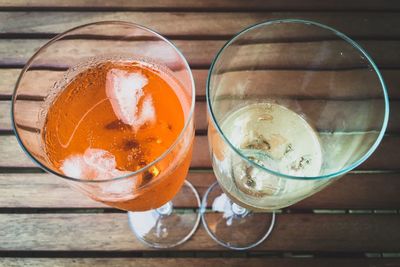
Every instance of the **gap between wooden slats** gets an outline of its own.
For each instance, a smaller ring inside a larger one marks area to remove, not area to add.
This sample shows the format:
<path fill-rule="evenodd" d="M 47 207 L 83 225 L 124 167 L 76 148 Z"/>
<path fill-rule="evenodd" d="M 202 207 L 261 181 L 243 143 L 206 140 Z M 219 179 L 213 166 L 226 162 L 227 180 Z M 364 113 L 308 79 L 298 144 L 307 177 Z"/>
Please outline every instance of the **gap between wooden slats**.
<path fill-rule="evenodd" d="M 212 1 L 214 0 L 204 0 L 200 1 L 194 0 L 162 0 L 164 1 L 154 0 L 143 1 L 139 0 L 103 2 L 105 1 L 84 1 L 80 0 L 58 1 L 56 2 L 48 0 L 10 0 L 8 1 L 3 1 L 0 6 L 0 10 L 25 10 L 29 11 L 36 10 L 51 10 L 55 11 L 76 10 L 86 10 L 91 11 L 96 10 L 115 11 L 119 10 L 124 11 L 128 10 L 137 11 L 175 11 L 210 12 L 223 11 L 227 12 L 238 11 L 254 11 L 258 12 L 264 10 L 268 11 L 272 10 L 287 11 L 301 10 L 314 11 L 352 11 L 352 12 L 369 10 L 374 11 L 392 11 L 399 10 L 400 6 L 389 0 L 378 1 L 368 0 L 361 3 L 342 0 L 330 0 L 320 1 L 316 0 L 300 1 L 294 0 L 266 1 L 258 0 L 254 1 L 226 0 Z"/>
<path fill-rule="evenodd" d="M 400 265 L 400 259 L 353 259 L 349 258 L 345 259 L 335 259 L 331 258 L 319 259 L 304 259 L 300 258 L 292 259 L 273 259 L 265 257 L 259 258 L 248 258 L 244 259 L 236 254 L 231 258 L 205 258 L 201 259 L 197 258 L 165 258 L 157 257 L 152 259 L 148 258 L 83 258 L 20 258 L 15 257 L 0 259 L 0 266 L 39 266 L 46 267 L 61 266 L 80 267 L 84 266 L 111 267 L 120 266 L 135 267 L 139 266 L 154 267 L 159 267 L 160 265 L 164 267 L 189 266 L 197 267 L 210 266 L 227 266 L 236 267 L 240 266 L 255 267 L 310 267 L 323 266 L 327 267 L 338 266 L 344 267 L 371 266 L 377 267 L 390 266 L 396 266 Z M 218 255 L 207 253 L 201 253 L 192 252 L 195 256 L 204 254 L 210 257 L 218 257 Z M 176 253 L 171 256 L 176 257 Z"/>

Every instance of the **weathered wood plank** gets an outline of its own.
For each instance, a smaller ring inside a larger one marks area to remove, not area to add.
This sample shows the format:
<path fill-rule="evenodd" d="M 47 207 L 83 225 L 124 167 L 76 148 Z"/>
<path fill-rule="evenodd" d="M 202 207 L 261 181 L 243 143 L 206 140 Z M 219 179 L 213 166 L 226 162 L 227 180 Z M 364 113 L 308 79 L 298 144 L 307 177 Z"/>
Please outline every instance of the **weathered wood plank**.
<path fill-rule="evenodd" d="M 35 127 L 36 123 L 34 123 L 38 120 L 38 116 L 40 109 L 40 105 L 44 102 L 36 101 L 24 101 L 23 105 L 24 107 L 19 109 L 19 113 L 18 118 L 16 117 L 18 124 L 30 127 Z M 8 131 L 12 130 L 11 123 L 11 101 L 0 101 L 0 131 Z M 206 102 L 197 102 L 195 106 L 195 124 L 196 130 L 201 130 L 203 131 L 207 129 L 207 119 Z"/>
<path fill-rule="evenodd" d="M 219 95 L 234 95 L 239 93 L 246 89 L 246 94 L 250 96 L 263 96 L 267 95 L 285 98 L 297 97 L 302 98 L 312 97 L 325 99 L 329 98 L 344 99 L 352 99 L 374 97 L 382 97 L 382 92 L 380 84 L 377 74 L 366 69 L 352 69 L 354 70 L 327 71 L 278 70 L 231 71 L 221 74 L 214 74 L 215 82 L 211 83 L 212 87 L 217 83 L 221 85 L 218 92 Z M 380 70 L 391 98 L 397 98 L 400 96 L 399 92 L 400 80 L 400 71 L 394 70 Z"/>
<path fill-rule="evenodd" d="M 82 16 L 76 12 L 64 13 L 16 12 L 10 15 L 0 14 L 0 34 L 53 34 L 79 24 L 102 19 L 121 19 L 139 22 L 159 30 L 164 34 L 181 38 L 187 35 L 196 36 L 227 37 L 249 24 L 271 17 L 303 17 L 319 20 L 359 38 L 399 38 L 400 30 L 391 26 L 400 24 L 397 14 L 362 13 L 356 15 L 344 12 L 328 14 L 302 13 L 247 13 L 245 18 L 242 13 L 232 14 L 215 12 L 215 18 L 211 18 L 210 14 L 182 13 L 153 13 L 147 18 L 145 13 L 125 12 L 112 13 L 86 12 Z M 0 219 L 0 250 L 59 250 L 140 251 L 148 250 L 129 234 L 125 216 L 121 214 L 11 214 L 1 214 Z M 288 251 L 323 251 L 333 252 L 339 249 L 344 252 L 373 251 L 398 251 L 399 229 L 400 221 L 398 215 L 316 215 L 290 214 L 278 216 L 278 224 L 271 239 L 255 250 Z M 397 4 L 388 6 L 388 2 L 371 1 L 361 4 L 312 1 L 302 3 L 289 0 L 239 3 L 235 1 L 214 3 L 173 0 L 163 2 L 156 0 L 140 3 L 135 1 L 106 3 L 94 0 L 53 3 L 47 0 L 33 1 L 6 1 L 1 6 L 29 11 L 30 7 L 55 9 L 69 5 L 68 9 L 81 8 L 117 9 L 124 10 L 179 9 L 216 10 L 344 10 L 400 10 Z M 158 266 L 162 264 L 166 266 L 181 264 L 199 266 L 206 264 L 216 265 L 281 266 L 393 266 L 400 264 L 398 259 L 385 260 L 369 259 L 320 259 L 314 260 L 280 259 L 87 259 L 1 258 L 0 266 L 32 265 L 51 266 L 57 265 L 80 266 L 88 265 L 109 266 Z M 366 175 L 351 174 L 320 193 L 294 206 L 294 208 L 399 208 L 397 193 L 399 189 L 397 174 Z M 6 176 L 5 194 L 13 192 L 11 207 L 29 207 L 29 198 L 33 208 L 48 196 L 56 203 L 62 195 L 66 200 L 72 191 L 58 180 L 54 185 L 50 175 L 1 174 L 0 185 Z M 373 168 L 398 168 L 396 150 L 400 140 L 386 144 L 378 159 L 371 159 Z M 206 67 L 217 50 L 217 45 L 207 49 L 209 42 L 203 41 L 200 50 L 197 46 L 192 52 L 182 49 L 193 65 Z M 181 250 L 222 250 L 206 234 L 202 227 L 191 242 L 182 246 Z M 392 67 L 399 63 L 398 45 L 380 47 L 380 43 L 372 49 L 372 55 L 389 55 L 378 62 L 381 66 Z M 210 167 L 205 137 L 197 138 L 196 147 L 202 151 L 195 153 L 195 167 Z M 202 192 L 205 188 L 201 183 L 213 181 L 214 176 L 210 173 L 192 173 L 189 177 Z M 4 160 L 9 160 L 7 150 L 13 152 L 12 146 L 16 149 L 16 142 L 7 143 L 9 136 L 0 138 L 0 151 L 5 150 L 7 156 L 0 160 L 0 168 Z M 29 48 L 25 55 L 15 60 L 0 52 L 0 57 L 8 61 L 4 65 L 22 65 L 31 54 Z M 200 130 L 205 128 L 205 114 L 204 106 L 197 106 L 197 124 Z M 16 167 L 27 158 L 17 152 L 12 159 L 16 165 L 6 165 Z M 1 112 L 5 108 L 0 101 L 0 129 L 10 115 Z M 15 81 L 0 81 L 0 97 L 2 88 L 12 87 Z M 396 91 L 399 84 L 397 72 L 391 80 L 393 85 L 389 87 Z M 72 201 L 79 205 L 82 198 L 78 193 L 71 193 L 76 195 Z M 201 89 L 203 93 L 206 71 L 202 71 Z M 398 117 L 393 118 L 389 127 L 397 127 Z M 88 207 L 102 207 L 88 199 Z M 196 56 L 196 51 L 206 50 L 205 55 Z M 52 21 L 51 25 L 45 24 L 42 16 Z M 39 177 L 46 177 L 47 181 L 38 181 Z M 24 16 L 18 22 L 17 13 Z M 18 184 L 12 183 L 16 179 L 20 179 Z M 17 48 L 12 53 L 21 52 Z"/>
<path fill-rule="evenodd" d="M 167 61 L 172 59 L 166 54 L 157 53 L 158 49 L 164 49 L 166 44 L 155 41 L 144 42 L 140 41 L 129 41 L 116 43 L 111 40 L 75 40 L 66 40 L 59 43 L 44 57 L 35 65 L 50 67 L 67 67 L 71 64 L 75 65 L 80 58 L 93 56 L 107 54 L 111 51 L 115 52 L 114 48 L 119 48 L 118 53 L 135 53 L 141 55 L 146 55 L 153 58 Z M 4 39 L 0 41 L 0 65 L 24 65 L 29 58 L 33 55 L 36 50 L 46 43 L 49 39 Z M 210 41 L 198 40 L 194 41 L 182 40 L 176 40 L 172 42 L 177 46 L 187 59 L 191 65 L 209 65 L 212 59 L 219 49 L 226 42 L 222 41 Z"/>
<path fill-rule="evenodd" d="M 0 245 L 0 250 L 42 250 L 55 251 L 59 250 L 92 251 L 144 251 L 150 249 L 139 242 L 129 230 L 126 214 L 0 214 L 0 231 L 2 238 Z M 399 248 L 400 230 L 399 232 L 400 215 L 339 215 L 305 214 L 283 214 L 277 216 L 275 227 L 269 239 L 254 249 L 254 251 L 270 250 L 275 251 L 317 251 L 322 252 L 337 251 L 339 247 L 341 252 L 357 252 L 364 251 L 373 252 L 378 251 L 397 252 Z M 210 238 L 202 225 L 190 240 L 173 250 L 225 250 Z"/>
<path fill-rule="evenodd" d="M 397 192 L 400 188 L 399 177 L 398 173 L 351 173 L 346 175 L 330 185 L 325 189 L 298 203 L 289 208 L 308 209 L 398 209 L 400 206 L 400 199 Z"/>
<path fill-rule="evenodd" d="M 307 91 L 312 95 L 323 98 L 328 96 L 324 89 L 327 79 L 335 78 L 336 95 L 343 98 L 356 96 L 362 92 L 364 97 L 373 96 L 372 92 L 375 85 L 374 80 L 375 77 L 370 73 L 366 74 L 365 70 L 351 70 L 349 71 L 319 71 L 308 73 L 308 76 L 312 74 L 313 82 L 307 85 Z M 261 88 L 271 89 L 279 86 L 280 90 L 273 92 L 276 94 L 281 94 L 285 96 L 301 96 L 302 92 L 298 90 L 293 90 L 292 83 L 282 83 L 282 81 L 292 81 L 301 82 L 308 72 L 302 71 L 272 70 L 260 70 L 250 74 L 245 71 L 224 73 L 224 76 L 227 76 L 232 84 L 238 83 L 245 79 L 251 79 L 255 82 L 254 87 L 255 91 Z M 36 82 L 41 86 L 32 86 L 29 95 L 44 96 L 42 87 L 54 84 L 62 71 L 38 70 L 28 72 Z M 7 99 L 11 97 L 17 80 L 21 70 L 20 68 L 10 69 L 0 69 L 0 96 Z M 381 70 L 390 98 L 400 98 L 400 70 Z M 203 69 L 192 69 L 196 88 L 196 96 L 205 97 L 206 81 L 209 70 Z M 369 83 L 359 83 L 360 80 L 366 81 L 372 81 Z"/>
<path fill-rule="evenodd" d="M 296 100 L 297 113 L 302 114 L 316 129 L 326 131 L 334 129 L 338 131 L 342 131 L 380 130 L 382 123 L 382 119 L 384 112 L 384 104 L 382 100 L 343 101 L 341 100 L 327 102 L 326 100 Z M 35 127 L 39 112 L 43 102 L 37 101 L 17 101 L 18 105 L 18 112 L 15 117 L 17 124 L 21 126 Z M 202 101 L 197 101 L 195 108 L 195 123 L 196 129 L 203 132 L 207 130 L 207 111 L 206 102 Z M 394 133 L 400 132 L 400 101 L 391 101 L 390 106 L 391 112 L 387 132 Z M 11 103 L 8 101 L 0 101 L 0 130 L 11 131 Z M 343 121 L 335 118 L 346 118 L 346 122 L 352 122 L 351 126 L 348 123 L 343 130 Z M 322 111 L 325 117 L 329 116 L 332 119 L 320 120 Z M 229 105 L 239 104 L 239 101 L 233 101 Z M 367 120 L 370 122 L 367 128 L 365 125 Z M 382 112 L 377 112 L 380 107 Z M 288 104 L 293 103 L 289 99 Z M 221 107 L 220 112 L 225 111 Z M 372 105 L 374 108 L 372 112 Z"/>
<path fill-rule="evenodd" d="M 369 159 L 358 168 L 362 170 L 380 170 L 384 169 L 391 170 L 396 170 L 399 168 L 398 163 L 398 153 L 397 149 L 400 144 L 400 136 L 395 134 L 385 136 L 378 148 Z M 0 141 L 0 147 L 4 156 L 0 158 L 0 167 L 37 167 L 25 154 L 17 143 L 15 136 L 1 136 Z M 204 168 L 209 168 L 211 165 L 208 149 L 208 142 L 206 136 L 196 136 L 194 144 L 194 152 L 193 159 L 191 163 L 191 167 Z"/>
<path fill-rule="evenodd" d="M 364 67 L 364 63 L 354 59 L 354 50 L 340 41 L 323 41 L 326 47 L 331 47 L 335 53 L 326 53 L 320 57 L 321 63 L 316 64 L 315 55 L 321 48 L 319 42 L 266 43 L 260 44 L 244 45 L 240 47 L 240 52 L 235 57 L 233 66 L 237 69 L 285 69 L 289 70 L 298 69 L 328 69 L 336 68 L 340 69 Z M 39 67 L 68 67 L 75 64 L 84 57 L 91 57 L 108 53 L 118 46 L 120 53 L 144 53 L 148 56 L 162 59 L 168 62 L 168 55 L 156 54 L 156 50 L 162 48 L 163 44 L 155 41 L 148 42 L 134 41 L 128 41 L 115 43 L 111 40 L 92 40 L 72 39 L 59 42 L 43 57 L 34 64 Z M 23 66 L 36 50 L 46 43 L 48 39 L 0 39 L 0 65 L 7 66 Z M 213 40 L 173 40 L 173 42 L 188 60 L 189 64 L 195 67 L 208 67 L 218 51 L 225 43 L 225 41 Z M 380 68 L 390 68 L 399 67 L 400 57 L 400 41 L 361 41 L 359 42 L 368 52 Z M 258 63 L 254 65 L 254 56 L 250 56 L 254 50 L 259 50 Z M 339 50 L 343 50 L 343 56 L 348 52 L 349 57 L 336 55 Z M 300 53 L 303 57 L 295 57 Z"/>
<path fill-rule="evenodd" d="M 294 259 L 260 258 L 201 258 L 119 258 L 32 258 L 0 258 L 0 266 L 10 267 L 21 266 L 36 266 L 47 267 L 60 266 L 81 267 L 85 266 L 110 267 L 124 266 L 131 267 L 158 267 L 161 265 L 165 267 L 188 266 L 228 266 L 237 267 L 241 266 L 256 267 L 262 266 L 267 267 L 314 267 L 318 266 L 331 267 L 335 266 L 348 267 L 391 267 L 400 265 L 400 259 L 359 259 L 355 258 L 339 259 L 328 258 L 320 259 L 310 259 L 298 258 Z"/>
<path fill-rule="evenodd" d="M 37 70 L 35 71 L 30 71 L 29 74 L 30 76 L 37 81 L 35 82 L 40 84 L 40 86 L 32 86 L 32 91 L 27 95 L 44 96 L 43 86 L 51 86 L 58 81 L 60 73 L 65 73 L 62 71 Z M 14 69 L 0 69 L 0 97 L 6 98 L 10 98 L 14 90 L 15 85 L 18 78 L 21 72 L 21 69 L 16 68 Z M 195 80 L 196 96 L 205 96 L 205 83 L 207 78 L 208 70 L 204 69 L 191 69 Z M 398 77 L 397 75 L 393 75 L 394 77 Z"/>
<path fill-rule="evenodd" d="M 290 209 L 399 209 L 400 205 L 400 199 L 397 194 L 400 190 L 400 173 L 351 173 L 335 182 L 322 191 L 294 205 L 290 206 Z M 4 173 L 0 175 L 0 208 L 103 208 L 107 206 L 92 200 L 78 192 L 72 189 L 61 179 L 53 175 L 40 173 L 35 174 L 21 173 Z M 212 170 L 207 171 L 190 171 L 187 180 L 191 182 L 202 196 L 211 184 L 216 180 Z M 179 203 L 179 207 L 191 207 L 191 203 L 187 202 L 184 198 Z"/>
<path fill-rule="evenodd" d="M 32 162 L 22 150 L 17 141 L 15 136 L 0 136 L 0 146 L 2 153 L 5 156 L 0 157 L 0 167 L 37 167 L 37 165 Z M 207 147 L 208 149 L 207 138 L 203 136 L 195 139 L 194 146 L 194 155 L 191 167 L 206 167 L 211 166 L 208 152 Z"/>
<path fill-rule="evenodd" d="M 213 111 L 219 123 L 225 118 L 225 115 L 230 114 L 241 107 L 262 102 L 268 102 L 275 99 L 277 104 L 280 104 L 299 114 L 313 127 L 320 132 L 342 132 L 377 131 L 381 131 L 385 110 L 385 104 L 383 99 L 363 99 L 362 95 L 358 96 L 362 99 L 356 100 L 311 100 L 292 98 L 279 97 L 274 98 L 274 92 L 272 89 L 270 93 L 264 91 L 263 96 L 254 96 L 240 97 L 230 96 L 226 99 L 224 96 L 213 98 Z M 398 132 L 400 129 L 400 116 L 394 115 L 390 118 L 390 125 L 387 132 Z M 392 101 L 391 110 L 395 113 L 400 107 L 400 101 Z M 21 101 L 21 108 L 23 106 L 25 101 Z"/>
<path fill-rule="evenodd" d="M 240 12 L 230 13 L 214 12 L 210 13 L 178 12 L 97 12 L 0 12 L 0 34 L 29 33 L 53 34 L 62 32 L 79 25 L 93 22 L 119 20 L 135 22 L 151 28 L 165 35 L 181 36 L 188 35 L 198 35 L 209 36 L 232 35 L 250 25 L 261 21 L 282 18 L 293 18 L 313 20 L 329 25 L 354 37 L 372 37 L 387 38 L 400 36 L 400 29 L 392 26 L 400 24 L 400 19 L 397 13 L 363 12 L 352 13 L 348 12 L 326 12 L 322 13 L 308 12 L 256 12 L 250 13 Z"/>
<path fill-rule="evenodd" d="M 372 10 L 370 11 L 384 10 L 391 11 L 400 9 L 396 2 L 388 0 L 378 1 L 369 0 L 365 1 L 361 4 L 357 1 L 333 0 L 320 1 L 316 0 L 301 1 L 293 0 L 270 1 L 254 0 L 244 2 L 240 0 L 218 0 L 220 1 L 206 0 L 199 1 L 193 0 L 152 0 L 148 1 L 132 0 L 131 1 L 117 0 L 110 2 L 98 0 L 79 0 L 59 1 L 55 2 L 50 0 L 3 0 L 0 4 L 1 9 L 13 9 L 46 9 L 51 8 L 52 10 L 58 8 L 62 10 L 74 9 L 87 10 L 99 9 L 114 10 L 146 10 L 161 9 L 165 10 L 188 9 L 195 11 L 202 10 L 214 10 L 233 11 L 254 10 L 258 11 L 263 10 L 311 10 L 315 11 L 324 10 L 349 10 L 353 11 L 362 10 Z"/>

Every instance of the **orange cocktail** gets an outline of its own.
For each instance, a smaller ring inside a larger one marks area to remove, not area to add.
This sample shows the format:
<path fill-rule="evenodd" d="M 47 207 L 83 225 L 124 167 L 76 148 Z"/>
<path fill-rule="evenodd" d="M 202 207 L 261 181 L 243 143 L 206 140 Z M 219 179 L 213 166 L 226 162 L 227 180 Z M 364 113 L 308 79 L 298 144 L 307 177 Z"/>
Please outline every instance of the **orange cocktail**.
<path fill-rule="evenodd" d="M 104 21 L 79 26 L 56 36 L 37 51 L 29 60 L 19 76 L 12 98 L 12 124 L 19 143 L 28 156 L 43 170 L 61 179 L 77 190 L 95 200 L 120 209 L 126 210 L 130 228 L 137 238 L 148 246 L 159 248 L 169 248 L 183 243 L 191 237 L 199 224 L 200 216 L 197 211 L 200 206 L 200 198 L 194 187 L 185 179 L 189 169 L 195 132 L 193 115 L 195 104 L 195 87 L 192 73 L 186 59 L 173 43 L 155 31 L 134 23 L 118 21 Z M 70 207 L 93 207 L 93 203 L 79 202 L 72 194 L 66 201 Z"/>
<path fill-rule="evenodd" d="M 83 70 L 71 79 L 56 97 L 49 108 L 42 137 L 48 159 L 55 169 L 67 176 L 75 178 L 100 181 L 125 176 L 131 173 L 146 168 L 141 174 L 129 179 L 130 182 L 120 184 L 120 192 L 127 192 L 117 197 L 111 192 L 108 197 L 105 189 L 102 194 L 87 192 L 92 198 L 118 208 L 130 211 L 142 211 L 159 207 L 167 202 L 178 192 L 184 181 L 190 164 L 192 145 L 183 146 L 150 167 L 145 168 L 170 148 L 178 138 L 184 128 L 185 118 L 183 107 L 185 100 L 180 91 L 179 84 L 164 70 L 152 64 L 136 60 L 114 60 L 110 59 L 98 62 Z"/>

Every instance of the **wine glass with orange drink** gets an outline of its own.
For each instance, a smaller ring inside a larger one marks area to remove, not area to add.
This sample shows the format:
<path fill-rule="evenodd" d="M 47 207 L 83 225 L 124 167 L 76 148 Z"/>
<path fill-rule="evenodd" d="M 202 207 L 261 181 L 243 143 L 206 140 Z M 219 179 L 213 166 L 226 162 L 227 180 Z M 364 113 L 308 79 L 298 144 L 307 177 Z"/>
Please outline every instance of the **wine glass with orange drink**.
<path fill-rule="evenodd" d="M 158 33 L 139 25 L 123 22 L 99 22 L 78 27 L 57 36 L 37 51 L 28 62 L 20 75 L 13 95 L 12 108 L 12 121 L 18 141 L 27 154 L 44 170 L 64 179 L 71 186 L 97 201 L 116 208 L 128 211 L 129 224 L 138 239 L 150 246 L 158 248 L 172 247 L 183 243 L 193 234 L 199 223 L 199 215 L 195 210 L 200 205 L 199 197 L 193 186 L 185 180 L 191 162 L 194 133 L 193 115 L 195 99 L 195 90 L 192 74 L 185 58 L 173 44 Z M 193 207 L 183 212 L 176 207 Z"/>

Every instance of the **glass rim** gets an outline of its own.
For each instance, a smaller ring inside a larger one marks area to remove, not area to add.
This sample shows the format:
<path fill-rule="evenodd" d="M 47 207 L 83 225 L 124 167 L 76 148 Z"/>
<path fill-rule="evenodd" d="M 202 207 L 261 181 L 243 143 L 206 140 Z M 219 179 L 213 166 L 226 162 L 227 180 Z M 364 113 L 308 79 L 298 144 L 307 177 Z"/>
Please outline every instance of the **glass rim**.
<path fill-rule="evenodd" d="M 85 183 L 102 183 L 126 179 L 144 172 L 165 158 L 178 144 L 183 138 L 192 120 L 194 112 L 196 95 L 195 90 L 195 85 L 193 75 L 189 65 L 186 59 L 177 47 L 173 43 L 156 31 L 142 25 L 136 23 L 123 21 L 98 21 L 100 22 L 88 23 L 72 28 L 57 35 L 51 39 L 34 53 L 27 62 L 18 77 L 11 100 L 11 125 L 17 140 L 20 146 L 23 150 L 34 163 L 47 172 L 71 181 Z M 170 146 L 170 147 L 154 160 L 145 166 L 133 172 L 120 176 L 108 179 L 96 180 L 81 179 L 72 177 L 59 173 L 44 165 L 38 160 L 27 150 L 20 137 L 17 129 L 14 117 L 14 103 L 16 100 L 16 94 L 21 80 L 25 73 L 32 63 L 41 52 L 65 36 L 76 30 L 95 25 L 114 25 L 126 25 L 132 27 L 139 28 L 152 34 L 168 44 L 175 50 L 180 57 L 187 71 L 188 71 L 191 83 L 192 93 L 190 109 L 189 114 L 185 121 L 184 126 L 175 141 Z M 160 179 L 158 179 L 137 188 L 136 191 L 152 185 Z"/>
<path fill-rule="evenodd" d="M 317 22 L 300 19 L 273 19 L 254 24 L 249 26 L 237 33 L 228 41 L 223 45 L 214 58 L 212 62 L 208 73 L 206 85 L 206 95 L 207 109 L 211 122 L 216 129 L 218 133 L 229 147 L 246 162 L 256 167 L 273 175 L 296 180 L 318 180 L 335 178 L 344 174 L 352 170 L 369 158 L 379 145 L 383 138 L 388 124 L 389 112 L 389 98 L 387 93 L 387 89 L 381 74 L 375 63 L 370 56 L 359 44 L 343 33 L 331 27 Z M 385 106 L 385 112 L 383 122 L 378 136 L 375 141 L 364 155 L 355 162 L 337 171 L 323 175 L 313 176 L 300 176 L 288 175 L 265 167 L 253 161 L 247 157 L 229 141 L 220 127 L 213 111 L 210 99 L 210 83 L 213 70 L 219 58 L 226 48 L 228 47 L 243 34 L 251 30 L 278 23 L 295 23 L 311 25 L 325 29 L 336 35 L 353 47 L 364 56 L 371 65 L 377 76 L 381 85 Z"/>

